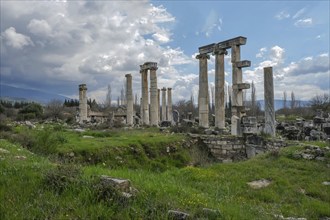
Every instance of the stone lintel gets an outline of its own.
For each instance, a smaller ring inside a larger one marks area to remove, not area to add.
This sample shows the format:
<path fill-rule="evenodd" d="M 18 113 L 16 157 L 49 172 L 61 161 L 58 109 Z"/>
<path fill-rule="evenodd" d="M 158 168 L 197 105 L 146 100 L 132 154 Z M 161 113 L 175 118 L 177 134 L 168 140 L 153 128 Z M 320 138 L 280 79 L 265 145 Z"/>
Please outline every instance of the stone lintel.
<path fill-rule="evenodd" d="M 250 67 L 251 65 L 251 61 L 247 60 L 244 60 L 236 62 L 236 66 L 239 68 Z"/>
<path fill-rule="evenodd" d="M 248 83 L 240 83 L 232 85 L 232 89 L 235 90 L 251 89 L 250 88 L 250 84 Z"/>
<path fill-rule="evenodd" d="M 146 62 L 142 65 L 140 65 L 141 70 L 155 69 L 155 70 L 159 69 L 157 67 L 157 63 L 155 62 Z"/>
<path fill-rule="evenodd" d="M 200 47 L 199 48 L 199 53 L 202 54 L 212 53 L 214 51 L 215 43 L 207 45 Z"/>
<path fill-rule="evenodd" d="M 245 45 L 246 43 L 247 38 L 245 37 L 240 36 L 235 38 L 234 38 L 224 41 L 217 43 L 217 47 L 223 49 L 228 49 L 232 47 L 232 46 L 241 45 Z"/>
<path fill-rule="evenodd" d="M 207 54 L 200 54 L 196 56 L 196 59 L 208 59 L 211 57 Z"/>

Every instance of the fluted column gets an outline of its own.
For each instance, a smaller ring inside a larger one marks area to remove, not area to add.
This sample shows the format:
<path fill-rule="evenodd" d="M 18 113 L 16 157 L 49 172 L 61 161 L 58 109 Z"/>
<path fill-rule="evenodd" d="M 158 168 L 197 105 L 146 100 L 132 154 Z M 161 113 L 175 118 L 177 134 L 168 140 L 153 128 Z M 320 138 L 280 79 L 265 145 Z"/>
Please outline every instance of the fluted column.
<path fill-rule="evenodd" d="M 264 90 L 265 110 L 265 125 L 264 132 L 274 137 L 275 135 L 275 119 L 274 100 L 274 94 L 273 75 L 273 71 L 272 67 L 265 67 L 264 70 Z"/>
<path fill-rule="evenodd" d="M 214 52 L 215 56 L 215 127 L 222 129 L 226 128 L 225 127 L 225 80 L 224 59 L 224 55 L 227 54 L 227 50 L 217 50 Z"/>
<path fill-rule="evenodd" d="M 87 88 L 86 84 L 80 84 L 79 87 L 79 120 L 80 122 L 87 121 L 88 112 L 87 111 L 87 97 L 86 92 L 87 94 Z"/>
<path fill-rule="evenodd" d="M 126 79 L 126 105 L 127 110 L 126 121 L 127 125 L 132 126 L 133 124 L 133 99 L 132 82 L 132 78 L 131 74 L 127 74 L 125 75 Z"/>
<path fill-rule="evenodd" d="M 172 124 L 173 119 L 172 104 L 172 88 L 168 88 L 167 91 L 167 120 L 171 122 Z"/>
<path fill-rule="evenodd" d="M 166 109 L 166 89 L 164 86 L 162 89 L 162 121 L 166 121 L 167 120 Z"/>
<path fill-rule="evenodd" d="M 209 55 L 205 54 L 200 54 L 196 56 L 196 59 L 199 59 L 199 94 L 198 99 L 199 119 L 199 126 L 206 128 L 210 127 L 209 126 L 209 109 L 208 80 L 208 74 L 207 72 L 208 68 L 207 63 L 207 59 L 209 59 Z"/>
<path fill-rule="evenodd" d="M 148 75 L 147 69 L 142 69 L 140 70 L 142 82 L 142 96 L 141 94 L 142 100 L 142 104 L 141 102 L 142 108 L 142 112 L 141 117 L 142 115 L 142 121 L 144 125 L 149 125 L 149 104 L 148 87 L 148 80 L 147 73 Z"/>
<path fill-rule="evenodd" d="M 156 73 L 157 67 L 151 67 L 150 70 L 150 124 L 156 126 L 158 125 L 158 94 L 157 81 L 157 77 Z"/>

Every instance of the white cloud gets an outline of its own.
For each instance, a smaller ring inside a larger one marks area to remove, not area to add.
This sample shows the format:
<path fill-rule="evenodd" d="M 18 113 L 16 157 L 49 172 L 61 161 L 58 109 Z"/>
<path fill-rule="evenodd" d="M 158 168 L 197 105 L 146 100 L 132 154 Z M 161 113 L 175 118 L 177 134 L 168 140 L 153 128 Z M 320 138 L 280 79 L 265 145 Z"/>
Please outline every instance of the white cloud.
<path fill-rule="evenodd" d="M 23 34 L 17 33 L 15 28 L 14 27 L 10 27 L 3 32 L 2 31 L 1 36 L 4 40 L 6 44 L 7 45 L 13 48 L 17 49 L 21 49 L 25 46 L 34 45 L 30 37 Z"/>
<path fill-rule="evenodd" d="M 265 52 L 267 52 L 267 48 L 265 47 L 262 48 L 258 51 L 260 52 L 256 54 L 256 58 L 260 58 L 263 57 Z"/>
<path fill-rule="evenodd" d="M 211 10 L 211 11 L 207 17 L 204 24 L 202 29 L 201 32 L 205 34 L 206 37 L 210 37 L 213 33 L 216 28 L 219 31 L 223 30 L 222 29 L 223 20 L 221 19 L 215 10 Z M 196 35 L 198 35 L 197 33 Z"/>
<path fill-rule="evenodd" d="M 304 8 L 300 9 L 300 10 L 296 12 L 294 16 L 292 16 L 292 19 L 296 19 L 302 16 L 300 15 L 303 15 L 305 13 L 306 9 L 306 8 Z"/>
<path fill-rule="evenodd" d="M 312 18 L 307 18 L 305 19 L 300 19 L 295 22 L 294 25 L 298 27 L 310 27 L 313 23 L 313 22 Z"/>
<path fill-rule="evenodd" d="M 32 86 L 31 83 L 41 89 L 69 95 L 75 94 L 77 85 L 81 83 L 87 83 L 89 93 L 99 97 L 103 94 L 102 89 L 111 82 L 113 89 L 113 98 L 119 95 L 125 74 L 132 73 L 133 77 L 134 92 L 138 92 L 140 85 L 139 65 L 149 61 L 158 62 L 159 69 L 157 73 L 159 77 L 158 81 L 160 85 L 164 82 L 168 85 L 174 85 L 177 78 L 185 74 L 177 71 L 176 66 L 189 64 L 193 60 L 186 56 L 180 48 L 171 48 L 162 44 L 172 41 L 171 24 L 175 22 L 175 18 L 162 6 L 155 6 L 146 1 L 121 2 L 111 1 L 82 1 L 56 2 L 22 2 L 16 3 L 7 1 L 2 4 L 2 18 L 9 20 L 14 25 L 1 33 L 1 41 L 4 46 L 1 50 L 1 57 L 6 66 L 11 69 L 11 77 L 2 77 L 2 83 L 18 82 Z M 22 54 L 15 52 L 12 48 L 19 49 L 24 48 L 29 55 L 28 58 L 23 58 Z M 34 44 L 33 48 L 27 47 Z"/>
<path fill-rule="evenodd" d="M 27 27 L 30 32 L 36 35 L 44 36 L 48 36 L 50 35 L 52 30 L 50 26 L 46 20 L 42 20 L 32 19 L 28 25 Z"/>
<path fill-rule="evenodd" d="M 285 52 L 284 48 L 282 48 L 276 45 L 277 46 L 272 47 L 270 50 L 270 57 L 273 62 L 274 62 L 273 65 L 278 65 L 283 63 L 284 61 L 284 56 Z"/>
<path fill-rule="evenodd" d="M 284 10 L 275 15 L 275 18 L 279 20 L 281 20 L 286 19 L 290 17 L 290 14 L 286 11 Z"/>
<path fill-rule="evenodd" d="M 325 93 L 329 91 L 329 78 L 330 74 L 329 65 L 329 54 L 327 53 L 321 54 L 317 56 L 311 56 L 303 58 L 296 62 L 292 62 L 289 64 L 284 64 L 285 49 L 278 46 L 273 46 L 268 54 L 263 54 L 264 61 L 261 62 L 256 65 L 253 70 L 244 70 L 244 80 L 250 83 L 254 81 L 256 87 L 258 99 L 263 99 L 263 68 L 267 66 L 272 66 L 273 70 L 275 93 L 275 98 L 282 99 L 283 93 L 285 91 L 289 92 L 294 91 L 297 99 L 308 100 L 317 94 Z"/>

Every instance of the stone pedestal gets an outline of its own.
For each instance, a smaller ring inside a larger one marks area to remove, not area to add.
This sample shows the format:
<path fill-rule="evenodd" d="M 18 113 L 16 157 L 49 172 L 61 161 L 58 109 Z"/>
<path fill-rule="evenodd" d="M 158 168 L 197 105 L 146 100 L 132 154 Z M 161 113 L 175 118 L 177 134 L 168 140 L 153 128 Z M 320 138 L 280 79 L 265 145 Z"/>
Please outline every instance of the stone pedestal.
<path fill-rule="evenodd" d="M 224 129 L 225 127 L 225 80 L 224 59 L 224 55 L 227 54 L 227 50 L 217 50 L 214 52 L 215 56 L 215 107 L 215 127 L 220 129 Z"/>
<path fill-rule="evenodd" d="M 272 67 L 265 67 L 264 70 L 264 90 L 265 110 L 265 125 L 264 132 L 274 137 L 275 135 L 275 118 L 274 99 L 274 94 L 273 75 L 273 71 Z"/>
<path fill-rule="evenodd" d="M 86 94 L 87 92 L 87 88 L 86 84 L 80 84 L 79 87 L 79 122 L 83 122 L 88 120 L 87 102 L 87 98 Z"/>
<path fill-rule="evenodd" d="M 172 124 L 173 119 L 172 104 L 172 88 L 168 88 L 167 91 L 167 120 L 171 122 Z"/>
<path fill-rule="evenodd" d="M 158 93 L 157 82 L 157 78 L 156 73 L 157 67 L 154 67 L 150 68 L 150 124 L 154 126 L 158 126 Z"/>
<path fill-rule="evenodd" d="M 209 126 L 209 101 L 208 80 L 208 76 L 207 72 L 208 70 L 207 61 L 210 57 L 209 55 L 205 54 L 200 54 L 196 56 L 196 59 L 199 59 L 199 94 L 198 99 L 199 119 L 199 126 L 206 128 L 210 127 Z"/>
<path fill-rule="evenodd" d="M 133 99 L 132 82 L 132 78 L 131 74 L 127 74 L 125 75 L 126 79 L 126 102 L 127 110 L 126 121 L 127 125 L 132 126 L 134 122 L 133 117 Z"/>
<path fill-rule="evenodd" d="M 142 100 L 142 104 L 141 102 L 142 110 L 141 114 L 142 120 L 142 124 L 147 125 L 149 125 L 149 104 L 148 87 L 148 79 L 147 75 L 148 71 L 147 69 L 141 69 L 140 71 L 141 75 L 142 83 L 141 81 L 142 87 L 142 96 L 141 94 Z"/>

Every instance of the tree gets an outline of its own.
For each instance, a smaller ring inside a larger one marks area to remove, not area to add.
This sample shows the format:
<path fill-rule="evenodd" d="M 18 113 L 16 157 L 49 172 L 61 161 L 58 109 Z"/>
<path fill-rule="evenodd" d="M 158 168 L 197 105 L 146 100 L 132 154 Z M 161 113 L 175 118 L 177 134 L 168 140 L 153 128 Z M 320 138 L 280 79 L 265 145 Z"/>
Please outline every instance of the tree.
<path fill-rule="evenodd" d="M 111 92 L 111 86 L 109 83 L 107 90 L 107 92 L 105 102 L 105 106 L 106 108 L 110 108 L 111 106 L 112 99 Z"/>
<path fill-rule="evenodd" d="M 19 119 L 23 119 L 24 120 L 29 119 L 40 118 L 43 114 L 43 109 L 41 105 L 36 103 L 31 103 L 21 109 L 19 112 Z"/>
<path fill-rule="evenodd" d="M 324 111 L 330 111 L 330 98 L 329 94 L 325 93 L 321 95 L 317 95 L 312 98 L 309 102 L 309 106 L 315 111 L 318 109 L 320 109 Z"/>
<path fill-rule="evenodd" d="M 295 95 L 293 91 L 291 93 L 291 104 L 290 102 L 291 106 L 291 109 L 293 109 L 297 106 L 296 105 Z"/>
<path fill-rule="evenodd" d="M 57 99 L 53 99 L 47 104 L 46 109 L 46 115 L 49 117 L 57 118 L 61 118 L 62 112 L 63 114 L 64 106 L 62 101 Z"/>

